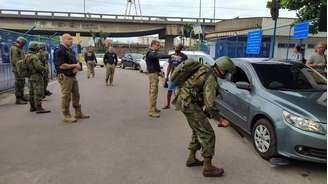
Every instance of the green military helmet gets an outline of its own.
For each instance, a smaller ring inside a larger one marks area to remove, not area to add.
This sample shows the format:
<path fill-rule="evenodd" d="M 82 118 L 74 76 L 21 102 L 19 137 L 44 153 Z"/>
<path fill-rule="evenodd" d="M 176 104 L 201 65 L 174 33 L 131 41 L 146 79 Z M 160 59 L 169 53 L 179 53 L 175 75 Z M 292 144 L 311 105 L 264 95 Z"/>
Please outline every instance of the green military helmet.
<path fill-rule="evenodd" d="M 235 70 L 235 66 L 233 62 L 230 58 L 226 56 L 223 56 L 219 58 L 215 61 L 215 65 L 218 69 L 222 70 L 227 73 L 231 73 Z"/>
<path fill-rule="evenodd" d="M 16 40 L 16 42 L 19 42 L 23 44 L 23 46 L 26 42 L 27 44 L 27 39 L 21 36 L 19 36 Z"/>
<path fill-rule="evenodd" d="M 46 50 L 47 46 L 47 44 L 43 42 L 39 42 L 39 48 L 42 49 Z"/>
<path fill-rule="evenodd" d="M 39 46 L 39 42 L 34 41 L 30 41 L 32 42 L 29 42 L 28 49 L 31 51 L 37 51 L 40 47 Z"/>

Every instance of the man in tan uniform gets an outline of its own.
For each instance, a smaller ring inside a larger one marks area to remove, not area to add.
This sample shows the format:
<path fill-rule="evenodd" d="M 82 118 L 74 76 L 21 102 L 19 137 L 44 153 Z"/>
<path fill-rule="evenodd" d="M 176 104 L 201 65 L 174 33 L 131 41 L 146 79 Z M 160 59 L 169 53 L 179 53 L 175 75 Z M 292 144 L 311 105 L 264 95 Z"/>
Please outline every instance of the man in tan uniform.
<path fill-rule="evenodd" d="M 106 79 L 105 81 L 107 86 L 111 86 L 113 85 L 113 81 L 115 70 L 118 61 L 117 54 L 112 50 L 114 49 L 110 47 L 106 53 L 105 54 L 103 60 L 106 67 Z"/>
<path fill-rule="evenodd" d="M 77 122 L 77 119 L 86 119 L 91 117 L 85 114 L 81 111 L 80 98 L 79 88 L 78 83 L 76 76 L 77 72 L 81 70 L 81 66 L 77 61 L 75 53 L 71 48 L 73 41 L 72 36 L 66 33 L 62 37 L 62 42 L 59 47 L 55 50 L 54 55 L 54 61 L 56 69 L 58 82 L 59 82 L 61 86 L 62 96 L 62 110 L 64 117 L 64 122 L 69 123 L 73 123 Z M 72 97 L 72 103 L 75 110 L 75 117 L 73 118 L 70 113 L 69 105 Z"/>

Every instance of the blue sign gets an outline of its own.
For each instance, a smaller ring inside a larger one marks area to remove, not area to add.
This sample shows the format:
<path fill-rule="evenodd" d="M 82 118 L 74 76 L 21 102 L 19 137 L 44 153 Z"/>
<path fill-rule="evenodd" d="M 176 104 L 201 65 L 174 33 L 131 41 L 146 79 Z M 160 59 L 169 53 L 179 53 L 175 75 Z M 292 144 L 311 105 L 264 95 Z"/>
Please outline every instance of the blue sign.
<path fill-rule="evenodd" d="M 293 39 L 306 39 L 308 37 L 309 31 L 309 24 L 308 22 L 305 22 L 301 23 L 295 24 L 294 29 Z"/>
<path fill-rule="evenodd" d="M 249 32 L 248 34 L 247 43 L 246 54 L 260 54 L 262 39 L 262 30 L 258 30 L 258 31 Z"/>

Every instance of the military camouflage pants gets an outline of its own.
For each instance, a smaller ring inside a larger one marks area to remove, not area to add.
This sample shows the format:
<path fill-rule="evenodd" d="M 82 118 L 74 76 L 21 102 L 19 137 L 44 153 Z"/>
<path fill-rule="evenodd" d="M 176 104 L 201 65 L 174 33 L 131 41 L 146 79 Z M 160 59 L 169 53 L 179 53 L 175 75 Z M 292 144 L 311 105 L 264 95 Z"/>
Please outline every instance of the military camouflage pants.
<path fill-rule="evenodd" d="M 182 111 L 184 114 L 192 131 L 192 135 L 190 145 L 189 143 L 188 149 L 192 151 L 196 151 L 202 149 L 202 156 L 206 158 L 210 158 L 214 156 L 215 144 L 215 134 L 213 129 L 207 117 L 199 106 L 195 104 L 190 104 L 189 106 L 182 109 Z"/>
<path fill-rule="evenodd" d="M 114 65 L 116 64 L 106 64 L 106 83 L 108 83 L 108 79 L 110 84 L 114 83 L 113 82 L 113 79 L 115 71 L 116 66 Z"/>
<path fill-rule="evenodd" d="M 70 113 L 70 103 L 72 97 L 72 101 L 73 107 L 74 107 L 76 112 L 81 112 L 80 99 L 79 89 L 78 82 L 76 78 L 77 77 L 68 77 L 62 74 L 57 75 L 57 79 L 61 86 L 62 97 L 61 104 L 62 112 L 64 116 L 68 115 L 72 115 Z"/>
<path fill-rule="evenodd" d="M 44 96 L 44 84 L 43 77 L 41 76 L 39 76 L 39 79 L 37 79 L 29 80 L 30 86 L 29 94 L 30 96 L 30 103 L 31 107 L 41 107 L 41 101 Z"/>
<path fill-rule="evenodd" d="M 49 71 L 45 72 L 43 77 L 44 83 L 44 92 L 46 93 L 49 81 Z"/>
<path fill-rule="evenodd" d="M 95 75 L 95 65 L 96 65 L 94 61 L 88 61 L 87 64 L 88 69 L 87 76 L 89 79 L 91 74 L 93 78 Z"/>
<path fill-rule="evenodd" d="M 148 75 L 149 79 L 149 112 L 151 112 L 151 113 L 156 111 L 157 102 L 158 92 L 159 75 L 156 73 L 152 73 Z"/>
<path fill-rule="evenodd" d="M 26 78 L 21 77 L 16 73 L 14 73 L 15 79 L 15 96 L 18 97 L 23 97 L 24 95 L 25 79 Z"/>

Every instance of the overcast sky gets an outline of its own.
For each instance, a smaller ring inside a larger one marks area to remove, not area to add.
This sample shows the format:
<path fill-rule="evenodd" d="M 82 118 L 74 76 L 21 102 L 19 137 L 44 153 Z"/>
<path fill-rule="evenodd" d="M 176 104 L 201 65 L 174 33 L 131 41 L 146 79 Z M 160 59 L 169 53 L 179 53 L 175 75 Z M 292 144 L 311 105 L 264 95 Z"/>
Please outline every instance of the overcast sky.
<path fill-rule="evenodd" d="M 141 7 L 143 15 L 162 16 L 197 17 L 199 16 L 199 0 L 140 0 Z M 266 16 L 270 16 L 270 12 L 266 7 L 267 0 L 216 0 L 216 18 L 228 18 L 243 17 Z M 83 0 L 5 0 L 0 0 L 0 9 L 44 10 L 51 11 L 60 11 L 83 12 Z M 124 14 L 127 0 L 86 0 L 86 12 L 97 13 L 120 14 Z M 202 0 L 202 17 L 213 18 L 214 6 L 214 0 Z M 283 17 L 295 17 L 296 13 L 293 11 L 281 10 L 280 15 Z"/>

